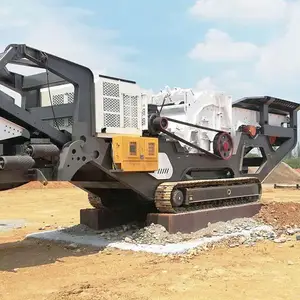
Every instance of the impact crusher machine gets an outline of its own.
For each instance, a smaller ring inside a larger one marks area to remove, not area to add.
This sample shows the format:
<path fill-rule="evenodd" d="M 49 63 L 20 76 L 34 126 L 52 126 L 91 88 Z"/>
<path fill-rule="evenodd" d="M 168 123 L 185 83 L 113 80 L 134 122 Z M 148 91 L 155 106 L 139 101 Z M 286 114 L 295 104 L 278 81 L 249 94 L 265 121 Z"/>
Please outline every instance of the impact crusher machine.
<path fill-rule="evenodd" d="M 297 144 L 297 112 L 300 106 L 296 103 L 268 96 L 258 97 L 247 97 L 232 103 L 231 97 L 222 93 L 203 91 L 196 94 L 190 89 L 167 89 L 156 95 L 149 94 L 132 81 L 94 74 L 89 68 L 23 44 L 10 44 L 0 56 L 0 84 L 19 95 L 20 103 L 6 92 L 0 91 L 0 125 L 2 137 L 0 161 L 0 189 L 5 190 L 25 184 L 31 181 L 67 181 L 88 192 L 90 204 L 96 208 L 106 207 L 110 209 L 129 208 L 144 204 L 157 214 L 172 215 L 222 208 L 231 209 L 259 202 L 262 192 L 261 184 L 268 175 Z M 9 71 L 9 65 L 14 65 L 44 69 L 43 73 L 27 76 Z"/>

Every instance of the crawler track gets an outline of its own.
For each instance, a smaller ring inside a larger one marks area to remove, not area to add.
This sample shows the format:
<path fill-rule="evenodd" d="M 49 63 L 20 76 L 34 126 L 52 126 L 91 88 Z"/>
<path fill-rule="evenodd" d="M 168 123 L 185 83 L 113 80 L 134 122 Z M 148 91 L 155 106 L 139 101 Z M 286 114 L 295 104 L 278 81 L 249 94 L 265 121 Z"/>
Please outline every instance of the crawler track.
<path fill-rule="evenodd" d="M 240 178 L 223 179 L 211 180 L 194 180 L 190 181 L 170 182 L 166 182 L 159 185 L 156 191 L 155 196 L 155 205 L 159 212 L 164 213 L 181 213 L 195 210 L 199 210 L 213 208 L 217 207 L 232 206 L 242 204 L 251 203 L 255 202 L 259 200 L 261 195 L 261 183 L 257 178 L 253 177 L 242 177 Z M 173 207 L 171 200 L 173 191 L 179 188 L 183 189 L 187 188 L 212 187 L 240 185 L 247 184 L 251 184 L 256 183 L 259 187 L 259 194 L 247 195 L 242 197 L 234 198 L 227 197 L 221 200 L 205 201 L 196 203 L 192 203 L 187 206 Z"/>

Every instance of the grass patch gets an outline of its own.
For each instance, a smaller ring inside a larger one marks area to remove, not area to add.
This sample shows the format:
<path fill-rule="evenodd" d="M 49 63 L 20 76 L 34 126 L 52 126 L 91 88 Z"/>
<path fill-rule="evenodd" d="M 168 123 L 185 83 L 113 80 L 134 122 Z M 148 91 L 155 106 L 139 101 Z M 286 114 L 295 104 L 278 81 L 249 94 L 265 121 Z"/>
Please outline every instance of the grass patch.
<path fill-rule="evenodd" d="M 300 157 L 296 157 L 298 158 L 288 158 L 284 159 L 284 162 L 290 166 L 292 168 L 296 169 L 300 169 Z"/>

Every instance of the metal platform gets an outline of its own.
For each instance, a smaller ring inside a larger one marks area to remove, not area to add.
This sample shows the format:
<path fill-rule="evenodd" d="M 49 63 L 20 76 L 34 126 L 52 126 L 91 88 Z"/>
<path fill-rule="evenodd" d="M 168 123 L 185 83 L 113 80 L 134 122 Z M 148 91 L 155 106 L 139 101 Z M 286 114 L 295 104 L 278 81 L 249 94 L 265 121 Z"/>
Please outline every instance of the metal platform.
<path fill-rule="evenodd" d="M 147 219 L 147 225 L 150 225 L 152 223 L 156 224 L 160 224 L 166 228 L 169 233 L 175 233 L 179 232 L 184 233 L 190 233 L 207 227 L 208 223 L 215 223 L 221 221 L 225 222 L 237 218 L 252 217 L 257 214 L 260 210 L 262 204 L 258 203 L 253 203 L 251 204 L 247 204 L 230 207 L 216 208 L 199 211 L 190 212 L 179 214 L 164 214 L 156 213 L 148 214 Z"/>
<path fill-rule="evenodd" d="M 118 226 L 134 221 L 145 222 L 145 225 L 150 225 L 151 223 L 163 225 L 169 233 L 175 233 L 179 232 L 186 233 L 194 232 L 203 228 L 207 227 L 208 223 L 213 223 L 221 221 L 228 221 L 237 218 L 252 217 L 258 213 L 262 205 L 258 203 L 251 204 L 248 204 L 231 207 L 216 208 L 179 214 L 147 213 L 142 210 L 137 211 L 123 210 L 115 211 L 107 209 L 84 209 L 80 210 L 80 223 L 85 225 L 95 230 L 100 230 Z"/>
<path fill-rule="evenodd" d="M 89 209 L 80 209 L 80 224 L 85 225 L 94 230 L 100 230 L 114 227 L 122 225 L 131 222 L 135 221 L 139 221 L 143 222 L 147 219 L 147 215 L 144 211 L 140 210 L 139 211 L 135 210 L 131 211 L 132 210 L 118 210 L 118 211 L 102 208 L 104 209 L 98 209 L 93 208 Z"/>

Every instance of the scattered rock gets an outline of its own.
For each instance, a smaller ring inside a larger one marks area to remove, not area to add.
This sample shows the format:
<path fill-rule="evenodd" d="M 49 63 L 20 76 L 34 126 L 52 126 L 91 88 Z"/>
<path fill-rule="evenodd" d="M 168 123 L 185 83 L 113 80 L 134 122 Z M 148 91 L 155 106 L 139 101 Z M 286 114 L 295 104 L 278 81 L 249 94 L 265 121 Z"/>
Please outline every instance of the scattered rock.
<path fill-rule="evenodd" d="M 274 239 L 274 242 L 277 243 L 285 243 L 286 242 L 286 238 L 284 237 L 281 237 Z"/>
<path fill-rule="evenodd" d="M 243 244 L 247 241 L 246 237 L 242 236 L 241 238 L 240 236 L 239 243 L 239 244 Z"/>
<path fill-rule="evenodd" d="M 287 234 L 292 235 L 296 234 L 295 233 L 295 230 L 290 228 L 286 230 Z"/>
<path fill-rule="evenodd" d="M 300 241 L 300 235 L 297 235 L 296 238 L 297 241 Z"/>
<path fill-rule="evenodd" d="M 68 245 L 65 247 L 67 249 L 74 250 L 78 248 L 78 245 L 76 243 L 72 243 Z"/>
<path fill-rule="evenodd" d="M 215 245 L 225 245 L 232 248 L 242 245 L 249 247 L 254 245 L 257 241 L 269 239 L 274 240 L 277 236 L 272 227 L 266 225 L 260 221 L 252 218 L 240 218 L 225 222 L 209 223 L 208 227 L 189 234 L 178 232 L 174 234 L 169 233 L 164 226 L 157 224 L 152 224 L 146 227 L 138 223 L 133 223 L 103 230 L 93 230 L 84 225 L 77 225 L 61 230 L 74 236 L 83 234 L 87 235 L 91 234 L 96 235 L 101 239 L 105 239 L 109 242 L 119 242 L 121 241 L 132 244 L 157 245 L 162 245 L 187 242 L 203 239 L 203 244 L 195 249 L 188 251 L 187 255 L 192 256 L 196 255 L 202 252 L 214 249 Z M 77 244 L 71 246 L 66 247 L 69 248 L 77 249 Z M 211 241 L 216 238 L 222 238 L 222 240 L 216 241 Z"/>
<path fill-rule="evenodd" d="M 124 241 L 127 243 L 132 243 L 132 239 L 128 237 L 125 237 Z"/>
<path fill-rule="evenodd" d="M 293 261 L 289 261 L 291 260 L 287 261 L 287 264 L 290 265 L 294 265 Z"/>
<path fill-rule="evenodd" d="M 194 240 L 202 238 L 209 238 L 214 237 L 234 234 L 241 233 L 237 241 L 230 243 L 239 245 L 245 243 L 247 238 L 242 235 L 248 231 L 252 230 L 261 225 L 261 223 L 257 221 L 250 218 L 242 218 L 226 222 L 220 222 L 211 224 L 206 228 L 200 230 L 189 234 L 178 232 L 174 234 L 169 234 L 165 227 L 161 225 L 157 224 L 152 224 L 149 226 L 138 229 L 133 231 L 131 235 L 127 235 L 123 240 L 128 243 L 130 238 L 132 242 L 139 244 L 157 244 L 162 245 L 175 243 L 179 243 L 187 241 Z M 255 241 L 260 239 L 269 238 L 271 239 L 274 238 L 274 234 L 271 229 L 262 230 L 261 232 L 254 232 L 250 239 Z"/>
<path fill-rule="evenodd" d="M 38 230 L 40 231 L 45 230 L 45 227 L 40 227 Z"/>

